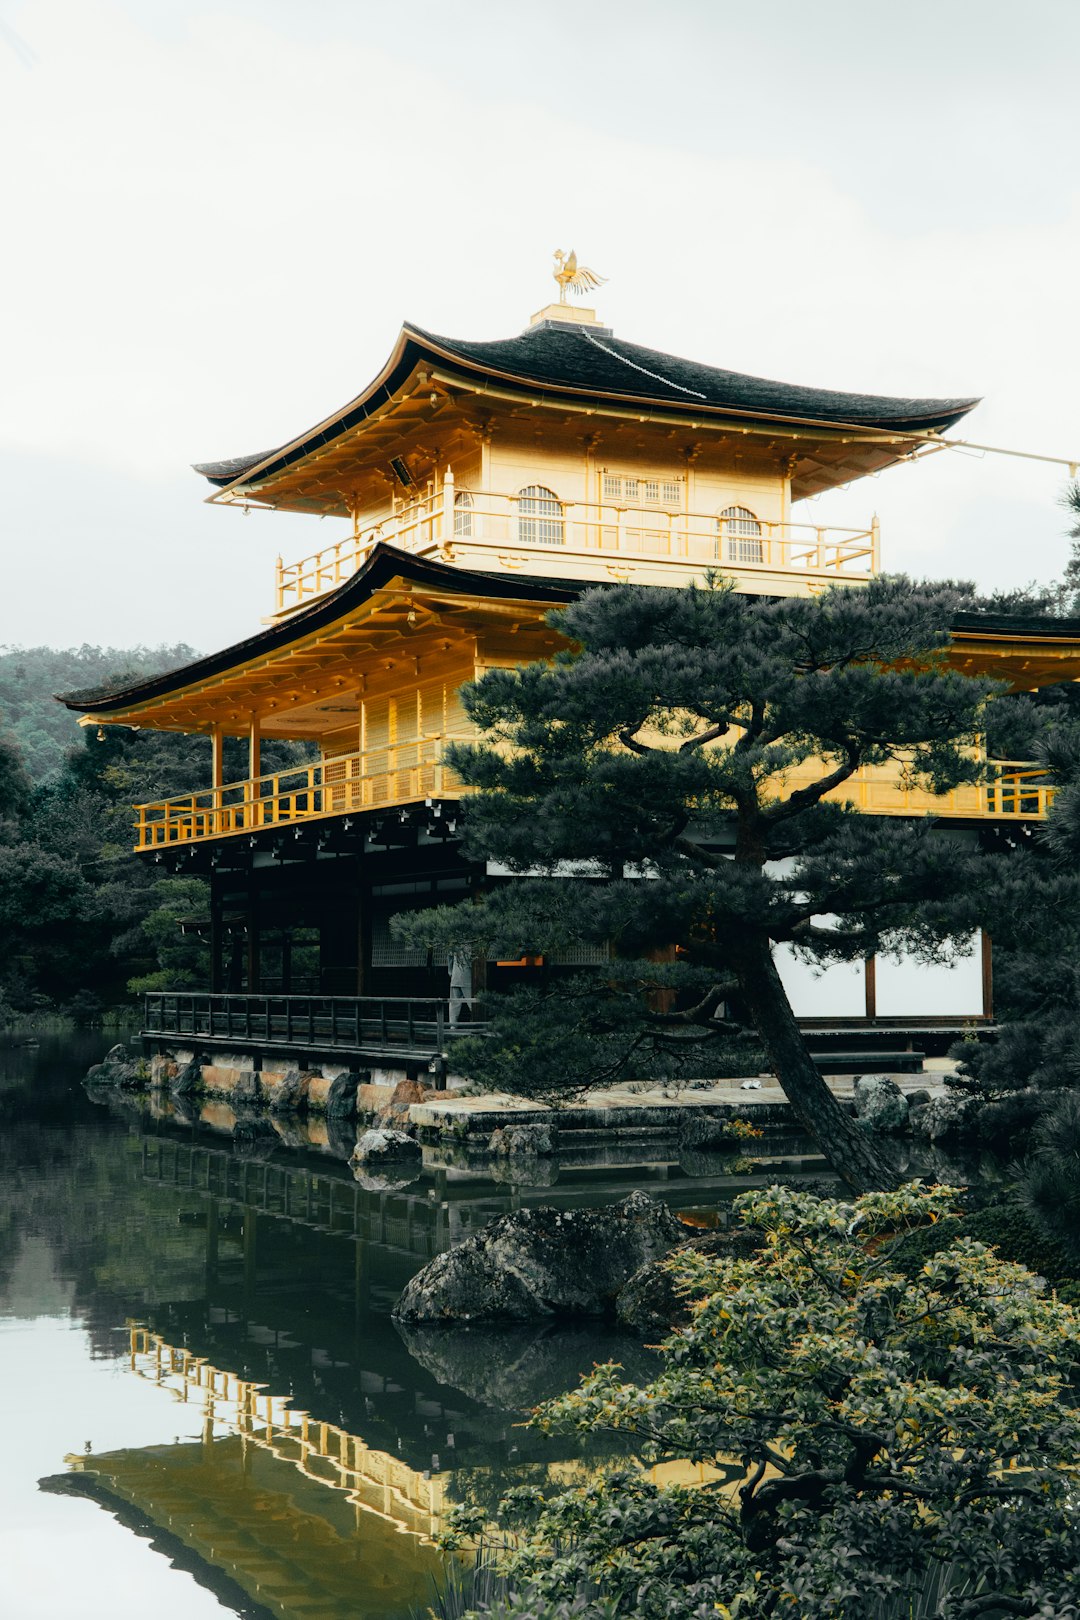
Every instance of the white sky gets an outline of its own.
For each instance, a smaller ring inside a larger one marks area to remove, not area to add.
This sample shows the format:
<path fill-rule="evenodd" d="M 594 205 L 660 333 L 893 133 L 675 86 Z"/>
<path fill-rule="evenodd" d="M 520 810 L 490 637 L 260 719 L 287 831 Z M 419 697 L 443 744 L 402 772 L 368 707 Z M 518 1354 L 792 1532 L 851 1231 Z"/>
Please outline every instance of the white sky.
<path fill-rule="evenodd" d="M 890 394 L 986 396 L 960 432 L 985 443 L 1080 457 L 1076 288 L 1080 226 L 1077 0 L 752 0 L 596 0 L 588 7 L 507 0 L 0 0 L 0 644 L 188 641 L 207 650 L 251 632 L 271 606 L 273 556 L 298 557 L 331 540 L 332 522 L 208 508 L 189 463 L 268 448 L 308 427 L 361 389 L 388 354 L 402 318 L 457 337 L 506 337 L 552 296 L 551 251 L 561 244 L 611 278 L 595 302 L 619 336 L 720 365 L 803 383 Z M 950 452 L 797 507 L 812 521 L 860 524 L 880 513 L 886 567 L 1005 586 L 1059 573 L 1068 550 L 1059 498 L 1067 469 Z"/>

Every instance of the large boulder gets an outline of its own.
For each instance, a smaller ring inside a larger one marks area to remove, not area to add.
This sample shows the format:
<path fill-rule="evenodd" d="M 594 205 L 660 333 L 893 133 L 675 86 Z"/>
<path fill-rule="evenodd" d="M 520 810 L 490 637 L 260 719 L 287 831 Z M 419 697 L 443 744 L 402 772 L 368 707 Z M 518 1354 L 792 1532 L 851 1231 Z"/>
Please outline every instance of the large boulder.
<path fill-rule="evenodd" d="M 733 1152 L 737 1138 L 731 1133 L 730 1122 L 725 1118 L 720 1118 L 702 1113 L 687 1112 L 678 1119 L 678 1139 L 680 1148 L 691 1149 L 702 1152 Z"/>
<path fill-rule="evenodd" d="M 947 1094 L 933 1099 L 928 1103 L 914 1110 L 911 1116 L 911 1127 L 914 1135 L 933 1142 L 962 1136 L 970 1125 L 977 1106 L 974 1099 L 954 1094 Z"/>
<path fill-rule="evenodd" d="M 174 1099 L 188 1097 L 200 1090 L 202 1077 L 200 1064 L 194 1060 L 190 1060 L 181 1067 L 177 1066 L 176 1072 L 171 1081 L 171 1094 Z"/>
<path fill-rule="evenodd" d="M 403 1321 L 452 1322 L 520 1321 L 554 1316 L 599 1317 L 611 1314 L 619 1291 L 639 1267 L 667 1252 L 686 1235 L 686 1230 L 667 1208 L 638 1191 L 617 1204 L 594 1210 L 560 1211 L 546 1206 L 504 1214 L 451 1250 L 433 1259 L 409 1282 L 394 1311 Z"/>
<path fill-rule="evenodd" d="M 92 1066 L 85 1077 L 87 1083 L 97 1086 L 107 1086 L 125 1090 L 139 1090 L 148 1088 L 150 1083 L 150 1065 L 141 1054 L 130 1050 L 121 1042 L 112 1047 L 100 1064 Z"/>
<path fill-rule="evenodd" d="M 878 1073 L 857 1076 L 854 1088 L 854 1111 L 856 1119 L 865 1130 L 876 1132 L 890 1132 L 902 1129 L 908 1121 L 909 1104 L 900 1087 L 890 1076 Z"/>
<path fill-rule="evenodd" d="M 640 1335 L 663 1335 L 689 1320 L 689 1303 L 676 1287 L 673 1275 L 662 1258 L 649 1261 L 630 1278 L 619 1294 L 616 1303 L 616 1314 L 621 1325 Z M 746 1258 L 762 1246 L 764 1235 L 755 1229 L 741 1226 L 701 1235 L 683 1246 L 717 1258 Z"/>
<path fill-rule="evenodd" d="M 356 1142 L 352 1155 L 353 1164 L 375 1169 L 389 1164 L 420 1160 L 422 1153 L 420 1145 L 414 1138 L 399 1130 L 388 1128 L 377 1128 L 363 1132 Z"/>
<path fill-rule="evenodd" d="M 496 1129 L 489 1138 L 488 1151 L 497 1157 L 511 1158 L 532 1156 L 551 1155 L 556 1151 L 556 1134 L 549 1123 L 512 1123 Z"/>
<path fill-rule="evenodd" d="M 285 1070 L 280 1081 L 274 1086 L 269 1098 L 269 1111 L 276 1115 L 298 1112 L 306 1100 L 309 1081 L 307 1076 L 301 1073 L 298 1067 L 293 1066 Z"/>
<path fill-rule="evenodd" d="M 354 1120 L 357 1115 L 357 1089 L 364 1079 L 364 1075 L 356 1071 L 349 1071 L 335 1077 L 331 1084 L 327 1099 L 325 1112 L 328 1119 Z"/>
<path fill-rule="evenodd" d="M 388 1102 L 379 1112 L 379 1120 L 381 1124 L 390 1125 L 407 1121 L 412 1104 L 425 1101 L 432 1093 L 424 1083 L 413 1079 L 398 1082 Z"/>

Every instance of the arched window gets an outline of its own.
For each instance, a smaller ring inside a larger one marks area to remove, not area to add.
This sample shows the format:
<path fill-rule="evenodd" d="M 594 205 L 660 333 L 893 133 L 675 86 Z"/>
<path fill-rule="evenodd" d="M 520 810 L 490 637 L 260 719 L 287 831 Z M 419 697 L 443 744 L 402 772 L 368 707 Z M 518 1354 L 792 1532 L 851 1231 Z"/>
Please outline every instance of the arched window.
<path fill-rule="evenodd" d="M 542 486 L 529 486 L 519 491 L 518 504 L 518 538 L 520 543 L 550 546 L 560 546 L 564 544 L 564 527 L 562 503 L 552 491 Z"/>
<path fill-rule="evenodd" d="M 454 536 L 458 538 L 470 538 L 473 534 L 473 496 L 468 492 L 463 490 L 455 492 L 454 503 Z"/>
<path fill-rule="evenodd" d="M 718 552 L 722 560 L 745 564 L 762 563 L 764 559 L 761 523 L 752 511 L 740 505 L 733 505 L 724 509 L 717 520 L 718 534 Z"/>

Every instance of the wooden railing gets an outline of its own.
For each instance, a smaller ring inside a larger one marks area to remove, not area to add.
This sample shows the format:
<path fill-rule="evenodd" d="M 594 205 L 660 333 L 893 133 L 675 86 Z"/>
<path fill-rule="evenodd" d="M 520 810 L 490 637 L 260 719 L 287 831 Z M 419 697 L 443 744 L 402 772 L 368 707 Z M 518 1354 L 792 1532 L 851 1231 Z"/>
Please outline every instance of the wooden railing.
<path fill-rule="evenodd" d="M 996 774 L 984 790 L 987 803 L 987 814 L 993 816 L 1044 819 L 1054 799 L 1055 789 L 1046 770 L 1030 763 L 996 762 L 993 767 Z"/>
<path fill-rule="evenodd" d="M 136 851 L 140 851 L 289 824 L 304 820 L 458 794 L 467 791 L 444 762 L 445 738 L 434 736 L 354 753 L 338 755 L 279 772 L 136 806 Z"/>
<path fill-rule="evenodd" d="M 283 614 L 343 583 L 357 570 L 380 540 L 416 554 L 486 569 L 511 568 L 565 577 L 602 578 L 623 566 L 636 574 L 648 565 L 663 578 L 689 577 L 714 567 L 744 576 L 763 573 L 808 576 L 817 581 L 864 581 L 880 568 L 880 541 L 877 519 L 866 530 L 761 520 L 748 526 L 746 519 L 611 502 L 545 502 L 543 513 L 532 510 L 538 503 L 520 495 L 457 489 L 450 481 L 444 490 L 423 498 L 300 561 L 277 564 L 276 611 Z"/>
<path fill-rule="evenodd" d="M 836 802 L 846 802 L 866 814 L 901 816 L 930 815 L 951 818 L 1030 820 L 1045 818 L 1056 791 L 1046 770 L 1034 763 L 991 761 L 989 780 L 979 784 L 965 784 L 939 795 L 917 786 L 905 786 L 895 765 L 865 767 L 827 796 Z M 800 788 L 818 780 L 824 772 L 820 762 L 809 761 L 783 774 L 783 791 Z"/>
<path fill-rule="evenodd" d="M 448 998 L 362 997 L 319 995 L 266 995 L 181 991 L 147 993 L 145 997 L 143 1035 L 181 1039 L 316 1051 L 342 1050 L 352 1053 L 398 1053 L 419 1058 L 439 1056 L 454 1036 L 476 1031 L 474 1011 L 468 1022 L 452 1023 Z"/>

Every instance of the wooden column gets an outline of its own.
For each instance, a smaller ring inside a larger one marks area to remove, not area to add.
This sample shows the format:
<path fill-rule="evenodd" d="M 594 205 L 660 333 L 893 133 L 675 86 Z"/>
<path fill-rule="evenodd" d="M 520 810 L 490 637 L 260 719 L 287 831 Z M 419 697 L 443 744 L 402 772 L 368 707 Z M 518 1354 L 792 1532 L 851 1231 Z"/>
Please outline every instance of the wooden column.
<path fill-rule="evenodd" d="M 261 946 L 258 890 L 253 880 L 249 887 L 247 913 L 247 994 L 258 994 L 260 990 L 260 950 Z"/>
<path fill-rule="evenodd" d="M 865 1016 L 869 1019 L 876 1019 L 876 957 L 870 956 L 865 959 L 864 964 Z"/>
<path fill-rule="evenodd" d="M 252 782 L 261 775 L 261 732 L 259 716 L 252 714 L 250 718 L 248 737 L 248 777 Z M 248 787 L 247 826 L 256 827 L 261 823 L 258 789 L 254 787 Z"/>
<path fill-rule="evenodd" d="M 991 936 L 984 931 L 981 936 L 982 958 L 982 1005 L 983 1015 L 989 1019 L 993 1017 L 993 989 L 992 944 Z"/>
<path fill-rule="evenodd" d="M 210 923 L 210 989 L 212 993 L 219 993 L 226 989 L 224 958 L 224 945 L 221 898 L 212 874 L 211 879 Z"/>

